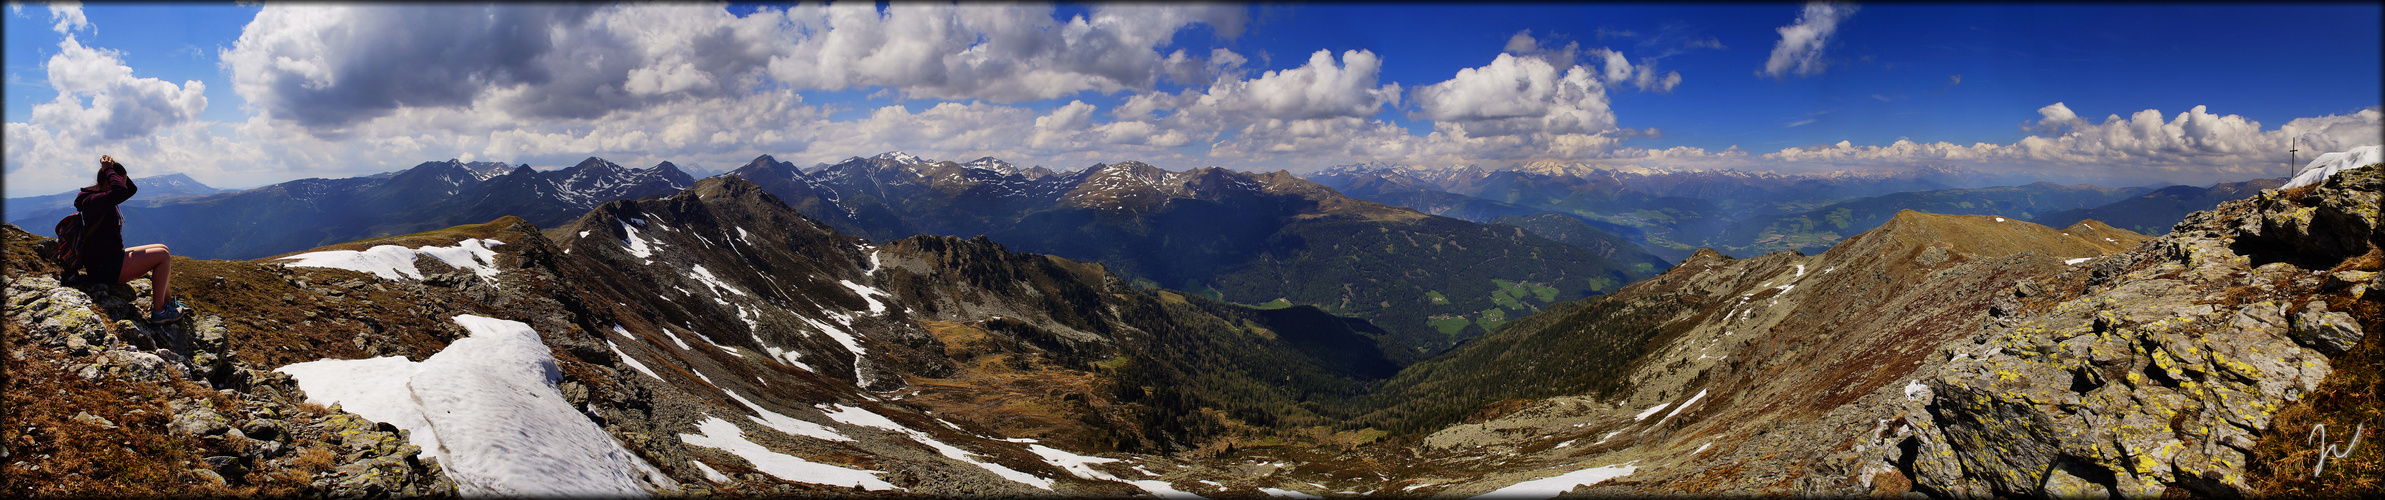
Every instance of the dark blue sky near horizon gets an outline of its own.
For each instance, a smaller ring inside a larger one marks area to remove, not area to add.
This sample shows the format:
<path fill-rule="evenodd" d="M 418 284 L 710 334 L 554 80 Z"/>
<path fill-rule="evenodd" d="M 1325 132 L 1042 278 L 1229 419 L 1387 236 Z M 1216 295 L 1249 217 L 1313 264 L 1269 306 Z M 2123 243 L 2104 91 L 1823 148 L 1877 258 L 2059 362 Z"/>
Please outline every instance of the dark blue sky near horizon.
<path fill-rule="evenodd" d="M 671 5 L 666 15 L 605 6 L 551 6 L 377 5 L 378 9 L 448 9 L 417 16 L 314 12 L 305 7 L 186 4 L 92 4 L 62 15 L 44 4 L 10 4 L 5 45 L 10 196 L 65 181 L 36 168 L 103 149 L 169 162 L 204 182 L 238 184 L 371 173 L 434 159 L 472 157 L 553 167 L 595 154 L 629 165 L 661 160 L 717 171 L 764 153 L 803 163 L 898 149 L 950 160 L 989 154 L 1063 169 L 1135 157 L 1173 170 L 1204 165 L 1302 171 L 1351 162 L 1505 165 L 1540 160 L 1653 167 L 1807 171 L 1940 163 L 2074 180 L 2239 180 L 2253 175 L 2274 143 L 2311 140 L 2338 147 L 2376 144 L 2385 8 L 2375 4 L 1369 4 L 1230 4 L 1205 10 L 1173 5 L 1059 5 L 993 14 L 903 4 L 830 14 L 772 4 Z M 525 59 L 460 64 L 453 79 L 416 87 L 392 62 L 423 62 L 517 42 L 525 23 L 542 23 L 553 35 Z M 442 15 L 483 12 L 492 20 L 449 45 L 422 39 L 445 28 Z M 2151 129 L 2136 116 L 2153 109 L 2172 138 L 2129 139 Z M 589 47 L 607 47 L 619 67 L 583 69 Z M 738 119 L 740 129 L 699 119 L 752 108 L 776 112 Z M 1793 28 L 1819 39 L 1792 48 Z M 1156 106 L 1150 115 L 1121 115 L 1132 106 Z M 1779 71 L 1785 56 L 1806 64 Z M 864 68 L 862 55 L 888 61 Z"/>

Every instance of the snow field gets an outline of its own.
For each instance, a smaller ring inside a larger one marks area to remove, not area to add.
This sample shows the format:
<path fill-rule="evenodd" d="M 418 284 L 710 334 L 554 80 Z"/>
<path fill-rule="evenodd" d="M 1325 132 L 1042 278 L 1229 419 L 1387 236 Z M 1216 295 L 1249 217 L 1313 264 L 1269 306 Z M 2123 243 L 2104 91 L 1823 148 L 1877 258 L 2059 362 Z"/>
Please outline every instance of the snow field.
<path fill-rule="evenodd" d="M 1603 436 L 1597 441 L 1591 444 L 1593 445 L 1602 444 L 1613 437 L 1622 433 L 1624 431 L 1614 431 Z"/>
<path fill-rule="evenodd" d="M 622 360 L 632 368 L 642 373 L 659 380 L 663 379 L 658 374 L 621 350 L 619 348 L 617 343 L 607 340 L 608 345 L 614 354 Z"/>
<path fill-rule="evenodd" d="M 1090 464 L 1117 462 L 1117 459 L 1085 456 L 1033 443 L 1029 449 L 1043 458 L 1046 462 L 1062 468 L 1081 478 L 1093 480 L 1120 481 L 1117 477 L 1091 468 Z"/>
<path fill-rule="evenodd" d="M 696 265 L 692 267 L 692 273 L 690 277 L 704 283 L 709 286 L 720 289 L 724 289 L 732 293 L 742 296 L 750 296 L 747 292 L 723 282 L 701 265 Z"/>
<path fill-rule="evenodd" d="M 757 423 L 789 435 L 809 437 L 822 440 L 850 442 L 854 440 L 824 425 L 794 418 L 762 408 L 757 404 L 729 390 L 721 389 L 729 397 L 760 415 L 750 419 Z"/>
<path fill-rule="evenodd" d="M 867 301 L 872 314 L 883 314 L 886 310 L 885 305 L 872 297 L 876 295 L 891 296 L 891 294 L 876 288 L 857 284 L 847 280 L 840 280 L 841 284 L 855 292 Z M 875 264 L 875 253 L 873 253 L 873 269 Z"/>
<path fill-rule="evenodd" d="M 1152 480 L 1135 480 L 1126 482 L 1144 490 L 1159 498 L 1168 499 L 1203 499 L 1207 498 L 1195 494 L 1174 489 L 1172 485 L 1166 481 Z"/>
<path fill-rule="evenodd" d="M 628 223 L 622 223 L 621 227 L 625 233 L 624 244 L 628 251 L 634 256 L 643 259 L 651 258 L 652 252 L 645 239 L 640 236 L 635 228 L 631 227 Z"/>
<path fill-rule="evenodd" d="M 362 251 L 346 250 L 311 252 L 277 259 L 290 267 L 310 267 L 344 269 L 369 273 L 391 280 L 406 279 L 420 280 L 423 276 L 414 264 L 419 255 L 428 255 L 458 269 L 469 270 L 483 277 L 495 277 L 499 272 L 494 266 L 495 251 L 490 248 L 504 243 L 493 239 L 466 239 L 451 247 L 426 246 L 419 248 L 409 248 L 398 245 L 378 245 Z"/>
<path fill-rule="evenodd" d="M 1670 405 L 1670 403 L 1661 403 L 1653 407 L 1646 409 L 1635 416 L 1635 421 L 1642 421 L 1658 412 L 1662 411 Z"/>
<path fill-rule="evenodd" d="M 1633 465 L 1634 461 L 1619 465 L 1584 469 L 1549 478 L 1522 482 L 1471 498 L 1518 499 L 1529 499 L 1552 498 L 1559 494 L 1579 486 L 1595 484 L 1634 473 L 1640 468 Z"/>
<path fill-rule="evenodd" d="M 362 360 L 325 360 L 289 365 L 277 370 L 294 376 L 317 404 L 339 403 L 362 416 L 407 429 L 411 440 L 442 463 L 464 496 L 644 496 L 656 488 L 677 490 L 677 484 L 624 448 L 565 400 L 555 385 L 561 377 L 548 348 L 528 324 L 473 315 L 458 315 L 453 319 L 470 334 L 418 364 L 397 356 Z"/>
<path fill-rule="evenodd" d="M 858 359 L 865 352 L 856 337 L 850 333 L 813 319 L 798 315 L 796 318 L 812 326 L 816 329 L 831 336 L 836 341 L 843 346 Z"/>
<path fill-rule="evenodd" d="M 1701 388 L 1700 392 L 1688 400 L 1680 404 L 1675 406 L 1673 410 L 1660 420 L 1654 427 L 1659 426 L 1696 403 L 1707 395 L 1707 391 Z"/>
<path fill-rule="evenodd" d="M 733 481 L 733 479 L 700 461 L 691 461 L 691 463 L 702 472 L 706 479 L 716 483 L 724 483 Z"/>
<path fill-rule="evenodd" d="M 1090 464 L 1118 462 L 1118 459 L 1085 456 L 1033 443 L 1028 449 L 1042 457 L 1044 461 L 1068 471 L 1072 474 L 1085 479 L 1123 482 L 1134 485 L 1154 495 L 1164 498 L 1202 498 L 1197 495 L 1173 489 L 1172 485 L 1163 481 L 1149 480 L 1125 480 L 1092 468 Z M 1294 498 L 1322 498 L 1301 493 L 1262 487 L 1263 492 L 1271 490 L 1270 495 L 1279 497 L 1290 496 Z M 1157 476 L 1138 466 L 1134 469 L 1148 475 Z M 1020 442 L 1014 439 L 1005 439 L 1005 441 Z M 1204 481 L 1215 486 L 1217 483 Z"/>
<path fill-rule="evenodd" d="M 2380 146 L 2372 145 L 2353 148 L 2347 151 L 2322 154 L 2304 167 L 2287 183 L 2278 189 L 2282 190 L 2303 186 L 2318 184 L 2338 172 L 2376 163 L 2385 162 L 2385 151 L 2381 151 Z"/>
<path fill-rule="evenodd" d="M 906 435 L 915 441 L 933 448 L 945 457 L 975 465 L 1005 479 L 1051 491 L 1052 480 L 1013 470 L 998 464 L 977 460 L 967 451 L 932 438 L 927 433 L 910 428 L 869 410 L 857 407 L 836 404 L 820 407 L 830 418 L 847 424 L 878 428 Z"/>
<path fill-rule="evenodd" d="M 876 490 L 894 490 L 895 486 L 878 478 L 875 471 L 859 470 L 812 462 L 794 456 L 772 451 L 743 437 L 743 433 L 735 424 L 717 417 L 710 417 L 697 425 L 702 434 L 677 434 L 681 441 L 687 444 L 723 450 L 746 460 L 757 470 L 785 480 L 807 483 L 857 487 Z"/>

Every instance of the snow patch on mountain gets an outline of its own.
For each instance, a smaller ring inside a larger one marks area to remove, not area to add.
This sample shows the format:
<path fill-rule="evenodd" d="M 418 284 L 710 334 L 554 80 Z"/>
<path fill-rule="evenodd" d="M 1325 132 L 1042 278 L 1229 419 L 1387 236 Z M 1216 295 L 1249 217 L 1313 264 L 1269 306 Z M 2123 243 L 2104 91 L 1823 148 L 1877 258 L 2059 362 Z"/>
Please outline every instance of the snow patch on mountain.
<path fill-rule="evenodd" d="M 847 424 L 879 428 L 908 436 L 915 441 L 933 448 L 946 457 L 977 466 L 1005 479 L 1051 491 L 1052 480 L 1013 470 L 998 464 L 979 460 L 967 451 L 935 439 L 926 433 L 908 427 L 867 409 L 839 404 L 820 407 L 831 418 Z"/>
<path fill-rule="evenodd" d="M 644 495 L 656 489 L 677 490 L 676 483 L 622 446 L 567 402 L 555 384 L 562 377 L 548 348 L 528 324 L 473 315 L 458 315 L 452 319 L 470 333 L 419 364 L 397 356 L 362 360 L 325 360 L 289 365 L 276 370 L 293 376 L 316 404 L 338 403 L 361 416 L 405 428 L 414 443 L 445 466 L 462 494 L 469 496 L 541 496 Z"/>
<path fill-rule="evenodd" d="M 493 278 L 499 273 L 494 264 L 495 251 L 491 247 L 502 245 L 501 241 L 490 239 L 464 239 L 452 247 L 430 246 L 412 248 L 396 245 L 378 245 L 362 251 L 336 250 L 305 253 L 277 259 L 290 267 L 310 267 L 343 269 L 369 273 L 391 280 L 406 279 L 420 280 L 423 276 L 414 264 L 419 255 L 427 255 L 458 269 L 469 270 L 480 276 Z"/>
<path fill-rule="evenodd" d="M 1477 499 L 1530 499 L 1551 498 L 1580 486 L 1597 484 L 1612 479 L 1629 475 L 1640 468 L 1634 465 L 1635 461 L 1619 465 L 1584 469 L 1549 478 L 1522 482 L 1473 497 Z"/>
<path fill-rule="evenodd" d="M 1260 490 L 1271 497 L 1303 499 L 1322 499 L 1323 497 L 1311 494 L 1288 490 L 1265 487 L 1260 488 Z"/>
<path fill-rule="evenodd" d="M 1115 476 L 1091 468 L 1090 464 L 1109 463 L 1119 461 L 1114 459 L 1081 455 L 1033 443 L 1028 449 L 1040 456 L 1046 462 L 1059 467 L 1081 478 L 1095 480 L 1119 481 Z"/>
<path fill-rule="evenodd" d="M 655 378 L 662 381 L 662 377 L 645 365 L 628 355 L 619 348 L 618 344 L 608 339 L 606 342 L 616 356 L 621 359 L 632 368 L 639 372 Z"/>
<path fill-rule="evenodd" d="M 750 418 L 755 422 L 790 435 L 810 437 L 823 440 L 849 442 L 854 440 L 824 425 L 798 419 L 768 410 L 732 391 L 722 389 L 723 393 L 760 415 Z"/>
<path fill-rule="evenodd" d="M 2296 188 L 2301 186 L 2318 184 L 2338 172 L 2372 164 L 2385 163 L 2385 150 L 2376 145 L 2357 147 L 2347 151 L 2322 154 L 2297 172 L 2289 182 L 2279 188 L 2280 190 Z"/>
<path fill-rule="evenodd" d="M 694 265 L 692 269 L 691 277 L 703 282 L 709 286 L 718 289 L 723 289 L 741 296 L 751 295 L 746 292 L 736 287 L 730 285 L 720 280 L 712 273 L 700 265 Z M 741 317 L 743 311 L 741 307 Z"/>
<path fill-rule="evenodd" d="M 1654 427 L 1660 426 L 1671 418 L 1677 415 L 1704 398 L 1709 393 L 1702 388 L 1696 395 L 1684 402 L 1674 407 L 1674 409 L 1659 421 Z"/>
<path fill-rule="evenodd" d="M 1647 418 L 1657 413 L 1662 411 L 1670 405 L 1669 401 L 1668 403 L 1661 403 L 1653 407 L 1647 409 L 1639 413 L 1635 417 L 1635 421 L 1643 421 Z"/>
<path fill-rule="evenodd" d="M 886 306 L 872 296 L 881 295 L 892 297 L 890 293 L 876 288 L 857 284 L 847 280 L 840 280 L 841 284 L 857 293 L 868 303 L 871 313 L 880 315 L 886 311 Z M 873 267 L 875 264 L 876 253 L 872 253 Z"/>
<path fill-rule="evenodd" d="M 735 424 L 717 417 L 710 417 L 698 424 L 699 434 L 677 434 L 681 441 L 689 445 L 720 449 L 747 460 L 759 471 L 788 481 L 843 486 L 851 486 L 875 490 L 893 490 L 897 487 L 877 477 L 878 471 L 860 470 L 813 462 L 794 456 L 772 451 L 745 438 L 742 431 Z"/>
<path fill-rule="evenodd" d="M 725 483 L 733 481 L 733 479 L 700 461 L 693 461 L 689 461 L 704 475 L 706 479 L 716 483 Z"/>
<path fill-rule="evenodd" d="M 623 223 L 621 227 L 625 233 L 624 244 L 632 255 L 643 259 L 651 257 L 652 252 L 645 240 L 641 238 L 637 231 L 627 223 Z"/>

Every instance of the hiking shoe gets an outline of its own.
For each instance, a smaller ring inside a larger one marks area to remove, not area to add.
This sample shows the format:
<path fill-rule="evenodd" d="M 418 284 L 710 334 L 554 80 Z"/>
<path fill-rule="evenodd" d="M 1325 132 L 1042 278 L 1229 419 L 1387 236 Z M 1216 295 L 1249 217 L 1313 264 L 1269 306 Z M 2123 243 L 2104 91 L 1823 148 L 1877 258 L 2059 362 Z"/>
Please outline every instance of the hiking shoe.
<path fill-rule="evenodd" d="M 151 323 L 161 323 L 174 321 L 181 318 L 184 312 L 187 308 L 177 299 L 169 299 L 172 301 L 163 309 L 154 311 L 148 316 Z"/>

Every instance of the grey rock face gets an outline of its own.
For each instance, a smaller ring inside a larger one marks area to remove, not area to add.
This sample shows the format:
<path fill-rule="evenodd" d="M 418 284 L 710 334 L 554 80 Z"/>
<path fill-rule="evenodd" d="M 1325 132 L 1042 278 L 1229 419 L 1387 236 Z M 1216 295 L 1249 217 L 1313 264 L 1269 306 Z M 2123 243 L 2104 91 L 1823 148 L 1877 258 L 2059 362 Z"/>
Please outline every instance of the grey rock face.
<path fill-rule="evenodd" d="M 1918 491 L 1953 496 L 2157 496 L 2174 487 L 2224 497 L 2251 493 L 2245 472 L 2254 446 L 2280 410 L 2311 392 L 2331 373 L 2330 356 L 2343 354 L 2364 336 L 2353 316 L 2328 310 L 2326 298 L 2364 276 L 2331 279 L 2302 266 L 2332 267 L 2343 258 L 2371 251 L 2379 176 L 2372 172 L 2294 199 L 2273 192 L 2193 214 L 2172 233 L 2134 251 L 2052 277 L 2058 282 L 2079 283 L 2079 291 L 1944 349 L 1950 361 L 1916 378 L 1926 389 L 1903 403 L 1910 430 L 1869 440 L 1876 463 L 1893 464 L 1912 476 Z"/>
<path fill-rule="evenodd" d="M 178 411 L 171 424 L 171 430 L 177 433 L 195 436 L 203 436 L 221 434 L 230 429 L 229 421 L 212 409 L 201 407 L 191 407 Z"/>
<path fill-rule="evenodd" d="M 2296 342 L 2331 356 L 2344 354 L 2364 337 L 2364 332 L 2348 313 L 2328 311 L 2324 302 L 2314 300 L 2305 309 L 2295 316 L 2293 323 L 2293 337 Z"/>
<path fill-rule="evenodd" d="M 145 313 L 146 280 L 137 280 L 130 286 L 65 287 L 47 275 L 11 278 L 7 291 L 8 321 L 23 326 L 33 349 L 47 349 L 66 356 L 56 368 L 87 380 L 113 385 L 151 385 L 161 394 L 169 384 L 189 382 L 204 387 L 225 386 L 209 398 L 186 397 L 165 402 L 172 414 L 162 429 L 141 429 L 131 421 L 121 424 L 85 411 L 72 420 L 116 432 L 162 432 L 190 439 L 204 447 L 196 451 L 206 458 L 188 464 L 189 475 L 210 486 L 238 487 L 263 475 L 289 470 L 305 451 L 330 452 L 330 469 L 316 479 L 322 492 L 337 496 L 404 496 L 453 495 L 454 487 L 437 465 L 415 459 L 420 452 L 399 433 L 385 431 L 353 414 L 337 413 L 317 421 L 301 405 L 304 395 L 289 376 L 243 364 L 234 359 L 222 318 L 210 315 L 161 324 L 126 319 Z"/>

